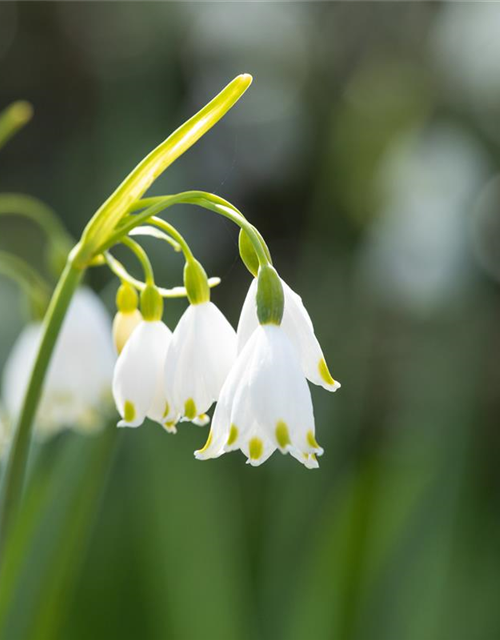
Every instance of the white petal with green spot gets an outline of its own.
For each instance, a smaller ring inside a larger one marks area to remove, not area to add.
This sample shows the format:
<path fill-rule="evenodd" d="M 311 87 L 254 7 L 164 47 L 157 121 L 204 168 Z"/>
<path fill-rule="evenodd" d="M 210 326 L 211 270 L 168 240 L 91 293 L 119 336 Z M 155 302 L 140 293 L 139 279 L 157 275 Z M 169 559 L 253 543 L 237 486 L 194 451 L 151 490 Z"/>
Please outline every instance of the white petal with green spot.
<path fill-rule="evenodd" d="M 236 357 L 236 333 L 219 309 L 211 301 L 189 306 L 181 318 L 174 332 L 165 363 L 165 393 L 172 405 L 174 411 L 190 420 L 196 419 L 200 423 L 200 416 L 204 415 L 218 398 L 222 387 Z"/>
<path fill-rule="evenodd" d="M 163 372 L 166 354 L 171 337 L 171 332 L 162 321 L 148 322 L 143 320 L 136 328 L 128 340 L 116 363 L 113 379 L 113 394 L 117 408 L 122 418 L 118 426 L 136 427 L 141 425 L 147 416 L 163 425 L 170 416 L 164 416 L 166 403 L 163 387 Z"/>
<path fill-rule="evenodd" d="M 299 295 L 295 292 L 281 279 L 285 297 L 285 305 L 282 326 L 298 353 L 303 372 L 307 379 L 313 383 L 321 386 L 330 391 L 336 391 L 341 384 L 334 380 L 330 374 L 320 345 L 315 335 L 311 319 Z M 240 353 L 258 325 L 256 306 L 257 280 L 253 279 L 244 303 L 237 328 L 238 353 Z"/>
<path fill-rule="evenodd" d="M 313 410 L 309 389 L 294 348 L 286 334 L 278 325 L 258 326 L 238 357 L 235 365 L 224 384 L 214 416 L 209 440 L 203 449 L 194 453 L 198 459 L 213 458 L 238 448 L 246 455 L 248 464 L 258 466 L 267 460 L 278 447 L 284 453 L 290 453 L 309 469 L 319 466 L 313 454 L 320 455 L 324 452 L 316 442 Z"/>

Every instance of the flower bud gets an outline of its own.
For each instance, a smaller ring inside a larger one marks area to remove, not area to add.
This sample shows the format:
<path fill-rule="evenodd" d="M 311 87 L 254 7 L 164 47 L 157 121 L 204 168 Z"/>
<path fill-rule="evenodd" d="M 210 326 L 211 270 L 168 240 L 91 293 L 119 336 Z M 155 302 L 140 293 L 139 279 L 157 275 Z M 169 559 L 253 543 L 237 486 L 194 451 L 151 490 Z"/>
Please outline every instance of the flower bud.
<path fill-rule="evenodd" d="M 128 313 L 132 312 L 138 308 L 138 295 L 135 289 L 131 285 L 127 283 L 123 283 L 119 288 L 117 292 L 116 299 L 116 305 L 119 312 Z"/>
<path fill-rule="evenodd" d="M 137 308 L 129 313 L 119 312 L 114 317 L 112 330 L 113 340 L 117 353 L 120 354 L 129 338 L 136 327 L 143 319 L 141 313 Z"/>
<path fill-rule="evenodd" d="M 117 353 L 120 354 L 133 331 L 143 318 L 141 313 L 138 308 L 138 297 L 137 293 L 133 287 L 127 283 L 123 283 L 119 288 L 116 297 L 117 313 L 114 318 L 112 331 L 113 339 Z"/>

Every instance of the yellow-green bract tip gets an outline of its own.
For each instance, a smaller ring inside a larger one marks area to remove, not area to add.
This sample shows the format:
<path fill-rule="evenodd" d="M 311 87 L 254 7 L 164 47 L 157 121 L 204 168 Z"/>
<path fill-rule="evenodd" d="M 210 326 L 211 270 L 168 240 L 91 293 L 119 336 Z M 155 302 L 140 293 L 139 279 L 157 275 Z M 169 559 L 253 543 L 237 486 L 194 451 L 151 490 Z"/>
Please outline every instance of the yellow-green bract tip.
<path fill-rule="evenodd" d="M 17 123 L 22 124 L 26 123 L 32 119 L 33 113 L 33 107 L 29 102 L 25 101 L 18 101 L 13 103 L 10 107 L 10 111 L 12 119 L 16 121 Z"/>
<path fill-rule="evenodd" d="M 249 87 L 252 82 L 253 82 L 253 77 L 251 74 L 247 73 L 243 73 L 238 76 L 239 79 L 248 84 Z"/>

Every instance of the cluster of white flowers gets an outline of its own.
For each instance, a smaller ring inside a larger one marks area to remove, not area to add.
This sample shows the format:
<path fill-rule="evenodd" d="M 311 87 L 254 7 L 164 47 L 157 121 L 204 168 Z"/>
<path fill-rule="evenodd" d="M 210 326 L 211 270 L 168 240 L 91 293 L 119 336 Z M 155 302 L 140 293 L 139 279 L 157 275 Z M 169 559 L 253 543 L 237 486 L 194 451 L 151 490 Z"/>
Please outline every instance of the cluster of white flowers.
<path fill-rule="evenodd" d="M 204 447 L 194 453 L 198 459 L 216 458 L 227 452 L 239 449 L 246 455 L 248 463 L 255 466 L 262 464 L 277 448 L 283 453 L 289 453 L 310 469 L 319 466 L 316 457 L 324 452 L 316 441 L 313 408 L 307 380 L 333 392 L 341 386 L 331 377 L 309 315 L 298 295 L 281 280 L 284 294 L 284 309 L 281 323 L 259 321 L 257 310 L 258 281 L 256 277 L 248 291 L 236 333 L 218 308 L 208 300 L 190 304 L 172 333 L 161 319 L 161 313 L 140 320 L 130 333 L 116 363 L 113 382 L 113 395 L 122 419 L 118 426 L 138 427 L 147 417 L 159 423 L 168 431 L 175 434 L 177 422 L 187 420 L 203 424 L 209 422 L 206 414 L 213 403 L 217 402 L 209 437 Z M 127 323 L 126 333 L 131 324 L 126 316 L 136 312 L 133 306 L 122 302 L 120 323 Z"/>
<path fill-rule="evenodd" d="M 2 400 L 8 420 L 6 434 L 17 418 L 20 437 L 14 440 L 13 454 L 23 463 L 26 447 L 15 445 L 30 435 L 32 413 L 36 410 L 35 433 L 50 435 L 66 427 L 88 431 L 104 423 L 112 396 L 120 416 L 119 427 L 139 427 L 147 417 L 174 434 L 179 422 L 188 421 L 204 426 L 210 422 L 208 411 L 217 403 L 206 445 L 194 453 L 197 459 L 215 458 L 239 448 L 253 467 L 262 464 L 277 449 L 296 458 L 308 468 L 318 467 L 317 456 L 324 452 L 317 442 L 309 381 L 333 392 L 341 386 L 330 374 L 310 318 L 299 296 L 280 279 L 272 264 L 270 253 L 260 233 L 234 206 L 218 196 L 198 190 L 165 196 L 142 197 L 155 178 L 205 133 L 236 103 L 253 81 L 249 74 L 240 74 L 210 102 L 143 159 L 92 217 L 74 248 L 57 221 L 45 207 L 37 207 L 37 219 L 48 235 L 54 255 L 68 255 L 65 268 L 44 322 L 33 322 L 24 328 L 14 346 L 3 371 Z M 209 279 L 180 232 L 158 214 L 177 202 L 199 206 L 231 219 L 240 229 L 240 256 L 255 278 L 244 303 L 236 332 L 210 298 L 210 290 L 220 279 Z M 156 288 L 152 264 L 144 248 L 130 236 L 148 235 L 165 241 L 185 258 L 184 286 L 168 290 Z M 113 326 L 99 298 L 84 286 L 74 292 L 85 269 L 106 264 L 121 281 Z M 46 312 L 47 285 L 26 264 L 17 275 L 19 261 L 6 253 L 9 272 L 37 302 L 36 315 Z M 163 297 L 187 296 L 190 304 L 173 332 L 163 322 Z M 129 248 L 141 263 L 145 282 L 135 279 L 109 250 L 119 243 Z M 74 294 L 62 327 L 58 324 Z M 19 212 L 33 218 L 33 209 Z M 5 424 L 0 421 L 0 442 Z"/>
<path fill-rule="evenodd" d="M 272 266 L 262 266 L 247 293 L 236 332 L 211 299 L 205 275 L 199 262 L 190 264 L 200 283 L 193 286 L 189 305 L 173 332 L 162 321 L 163 303 L 159 290 L 153 285 L 146 286 L 141 293 L 141 312 L 135 288 L 124 282 L 118 291 L 116 315 L 112 326 L 102 302 L 90 289 L 83 287 L 76 292 L 60 332 L 45 383 L 36 419 L 36 433 L 43 436 L 52 435 L 67 427 L 87 432 L 102 425 L 109 414 L 111 391 L 121 418 L 119 427 L 139 427 L 147 417 L 174 434 L 179 421 L 190 421 L 201 426 L 209 423 L 207 412 L 217 402 L 208 439 L 204 447 L 194 453 L 198 459 L 214 458 L 239 448 L 253 466 L 261 465 L 276 449 L 290 454 L 309 468 L 318 467 L 317 456 L 324 452 L 316 441 L 313 408 L 307 380 L 334 392 L 340 385 L 331 377 L 309 315 L 300 298 L 277 274 Z M 24 328 L 13 347 L 3 372 L 2 399 L 8 423 L 12 424 L 20 411 L 44 328 L 40 322 L 32 322 Z M 265 317 L 259 314 L 258 300 L 260 287 L 266 292 Z M 274 296 L 278 299 L 278 315 L 273 315 Z M 261 285 L 261 274 L 265 271 L 270 281 Z"/>
<path fill-rule="evenodd" d="M 190 303 L 173 332 L 162 322 L 163 302 L 157 287 L 148 285 L 142 291 L 140 312 L 138 295 L 130 284 L 124 283 L 118 290 L 116 315 L 112 326 L 103 304 L 90 289 L 82 287 L 76 293 L 62 327 L 48 372 L 36 419 L 36 433 L 43 436 L 52 435 L 67 427 L 87 432 L 101 426 L 109 415 L 111 391 L 121 418 L 119 427 L 139 427 L 147 417 L 174 434 L 178 422 L 189 421 L 202 426 L 209 423 L 208 410 L 217 402 L 208 439 L 204 447 L 194 453 L 198 459 L 214 458 L 239 448 L 253 466 L 261 465 L 276 449 L 290 454 L 309 468 L 318 467 L 317 456 L 324 452 L 316 441 L 313 408 L 307 380 L 334 392 L 340 385 L 331 377 L 309 315 L 298 295 L 278 277 L 273 267 L 260 268 L 247 293 L 236 332 L 211 299 L 208 288 L 200 287 L 204 294 L 190 296 Z M 34 321 L 24 328 L 13 347 L 3 372 L 2 399 L 8 423 L 12 424 L 20 411 L 42 335 L 42 324 Z M 273 296 L 278 295 L 279 316 L 260 317 L 258 310 L 260 275 L 266 269 L 279 293 L 268 291 L 267 305 L 273 307 Z M 194 264 L 204 277 L 202 266 Z"/>
<path fill-rule="evenodd" d="M 60 332 L 45 382 L 41 401 L 37 411 L 35 433 L 42 437 L 52 435 L 67 427 L 86 432 L 98 429 L 103 425 L 105 416 L 109 415 L 111 402 L 110 383 L 116 357 L 111 338 L 111 323 L 108 313 L 99 297 L 87 287 L 82 287 L 75 294 Z M 28 384 L 42 335 L 43 327 L 41 322 L 32 322 L 24 327 L 13 346 L 3 371 L 2 398 L 8 424 L 12 424 L 19 414 Z"/>

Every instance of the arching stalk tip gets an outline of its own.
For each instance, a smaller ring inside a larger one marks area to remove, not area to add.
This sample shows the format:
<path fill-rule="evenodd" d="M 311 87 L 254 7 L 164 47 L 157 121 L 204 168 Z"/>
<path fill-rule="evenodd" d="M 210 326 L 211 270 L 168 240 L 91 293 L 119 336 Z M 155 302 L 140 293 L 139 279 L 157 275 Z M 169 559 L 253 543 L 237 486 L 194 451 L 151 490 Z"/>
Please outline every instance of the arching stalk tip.
<path fill-rule="evenodd" d="M 11 114 L 13 118 L 17 122 L 21 124 L 27 123 L 32 119 L 34 110 L 32 105 L 27 101 L 21 100 L 16 102 L 11 105 Z"/>

